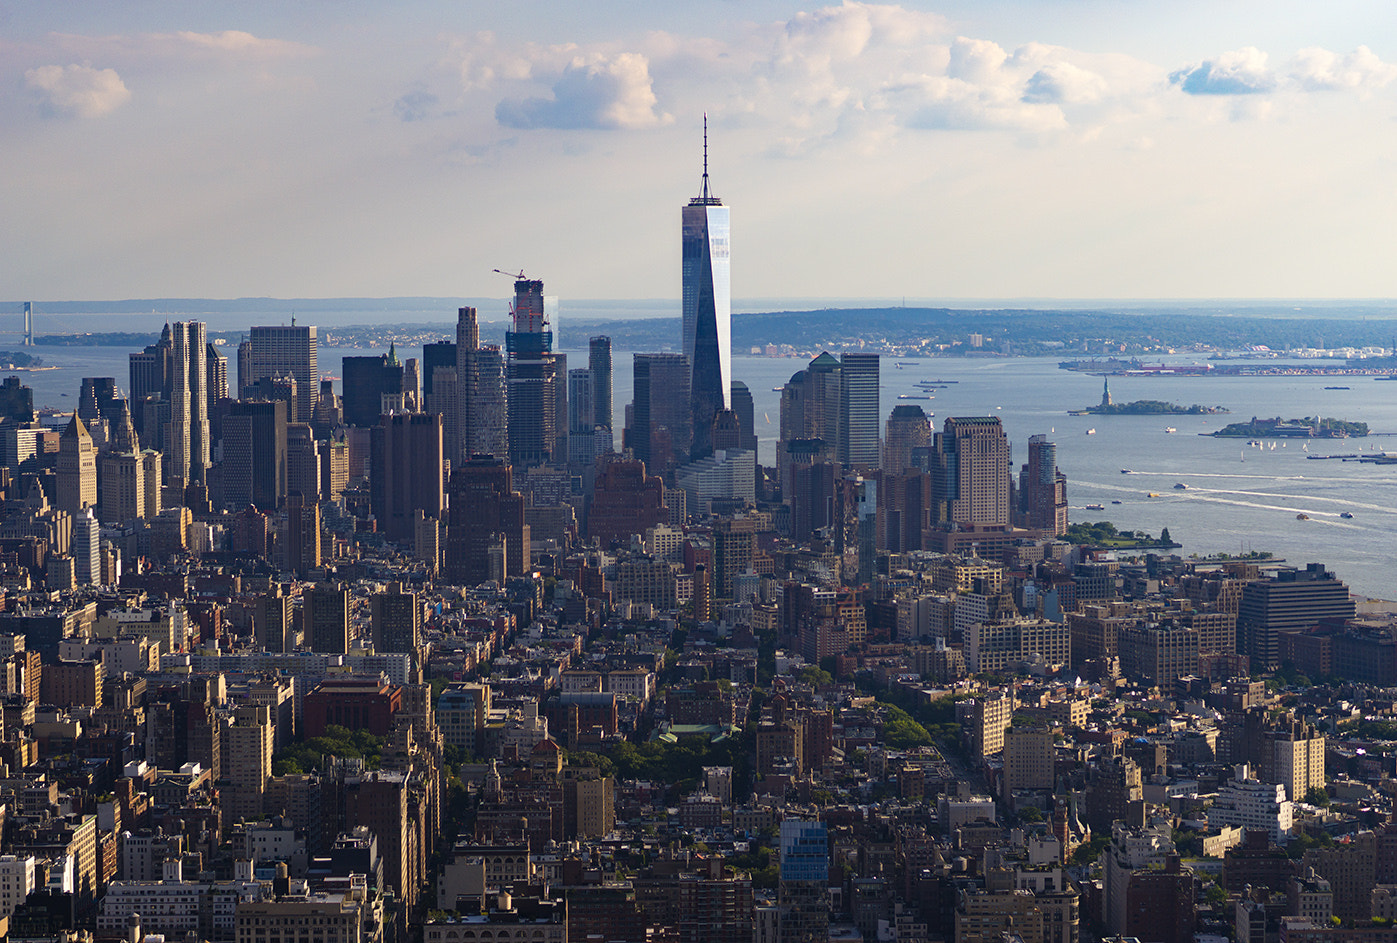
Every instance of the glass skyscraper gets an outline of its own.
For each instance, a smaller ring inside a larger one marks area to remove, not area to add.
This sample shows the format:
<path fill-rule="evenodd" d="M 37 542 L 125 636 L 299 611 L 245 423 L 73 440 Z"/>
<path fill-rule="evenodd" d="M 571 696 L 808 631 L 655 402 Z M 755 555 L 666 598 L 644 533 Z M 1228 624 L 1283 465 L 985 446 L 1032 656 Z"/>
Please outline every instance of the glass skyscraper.
<path fill-rule="evenodd" d="M 707 167 L 707 137 L 705 120 L 704 168 L 701 192 L 682 209 L 683 329 L 683 352 L 690 364 L 690 394 L 692 405 L 692 457 L 701 457 L 712 452 L 711 427 L 717 411 L 731 408 L 731 337 L 729 211 L 710 191 Z"/>

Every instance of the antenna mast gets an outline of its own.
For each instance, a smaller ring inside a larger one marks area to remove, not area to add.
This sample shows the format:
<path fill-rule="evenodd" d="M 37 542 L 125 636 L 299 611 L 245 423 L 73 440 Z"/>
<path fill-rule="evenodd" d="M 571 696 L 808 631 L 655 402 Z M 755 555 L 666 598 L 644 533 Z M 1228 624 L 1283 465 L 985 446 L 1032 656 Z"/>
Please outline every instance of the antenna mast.
<path fill-rule="evenodd" d="M 710 199 L 708 165 L 708 144 L 707 121 L 706 110 L 703 115 L 703 164 L 702 187 L 701 197 L 705 200 Z"/>

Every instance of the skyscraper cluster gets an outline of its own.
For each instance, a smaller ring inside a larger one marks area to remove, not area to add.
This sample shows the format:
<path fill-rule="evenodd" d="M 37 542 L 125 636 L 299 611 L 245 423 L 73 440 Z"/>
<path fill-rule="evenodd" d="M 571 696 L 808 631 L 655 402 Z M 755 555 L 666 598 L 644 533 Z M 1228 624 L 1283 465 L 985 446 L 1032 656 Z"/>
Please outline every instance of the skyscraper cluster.
<path fill-rule="evenodd" d="M 781 391 L 780 439 L 777 450 L 778 475 L 783 489 L 792 488 L 796 468 L 803 465 L 836 463 L 850 470 L 875 470 L 879 465 L 879 392 L 880 360 L 877 354 L 845 353 L 839 359 L 825 351 L 812 360 L 807 368 L 794 374 Z"/>

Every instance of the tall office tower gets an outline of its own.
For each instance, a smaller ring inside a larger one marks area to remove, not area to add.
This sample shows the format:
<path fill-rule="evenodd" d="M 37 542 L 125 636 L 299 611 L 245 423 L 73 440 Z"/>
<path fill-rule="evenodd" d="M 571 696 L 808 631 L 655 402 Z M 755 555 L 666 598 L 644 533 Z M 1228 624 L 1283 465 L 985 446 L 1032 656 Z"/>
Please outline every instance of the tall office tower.
<path fill-rule="evenodd" d="M 316 399 L 316 390 L 319 382 L 317 328 L 313 326 L 296 326 L 294 320 L 290 326 L 252 326 L 249 339 L 251 344 L 250 373 L 246 382 L 253 383 L 263 378 L 288 375 L 296 379 L 298 395 L 295 412 L 287 419 L 302 422 L 311 421 Z"/>
<path fill-rule="evenodd" d="M 515 281 L 515 298 L 511 313 L 513 329 L 506 334 L 506 349 L 508 353 L 508 420 L 509 456 L 512 466 L 522 469 L 552 461 L 556 435 L 556 364 L 552 355 L 552 337 L 544 310 L 543 284 L 542 280 L 520 279 Z"/>
<path fill-rule="evenodd" d="M 879 465 L 880 418 L 879 395 L 879 354 L 846 353 L 841 356 L 838 454 L 840 462 L 848 469 L 876 469 Z"/>
<path fill-rule="evenodd" d="M 146 347 L 142 352 L 129 354 L 130 401 L 132 405 L 132 413 L 137 429 L 150 446 L 163 437 L 145 425 L 145 403 L 150 396 L 168 400 L 170 391 L 172 343 L 170 325 L 166 323 L 158 343 Z"/>
<path fill-rule="evenodd" d="M 828 831 L 824 822 L 787 819 L 780 826 L 780 860 L 778 894 L 779 920 L 778 943 L 806 943 L 813 940 L 827 940 L 829 933 L 829 904 L 828 900 L 829 868 Z"/>
<path fill-rule="evenodd" d="M 674 467 L 690 454 L 693 434 L 692 429 L 693 414 L 689 392 L 690 372 L 688 358 L 683 355 L 670 353 L 638 353 L 634 355 L 633 380 L 633 425 L 630 431 L 629 444 L 636 458 L 655 474 L 662 474 Z"/>
<path fill-rule="evenodd" d="M 530 528 L 524 521 L 524 497 L 512 488 L 512 468 L 501 458 L 484 456 L 467 460 L 454 470 L 451 478 L 445 573 L 446 580 L 457 585 L 472 586 L 490 579 L 500 580 L 527 572 L 531 564 Z"/>
<path fill-rule="evenodd" d="M 883 451 L 882 470 L 896 475 L 914 467 L 913 454 L 914 449 L 925 449 L 930 446 L 931 438 L 930 420 L 921 406 L 914 404 L 899 404 L 894 407 L 887 421 Z"/>
<path fill-rule="evenodd" d="M 371 596 L 371 626 L 374 650 L 378 653 L 407 653 L 416 655 L 421 643 L 422 606 L 416 594 L 405 590 L 402 583 L 389 583 L 387 592 Z"/>
<path fill-rule="evenodd" d="M 460 436 L 457 377 L 456 372 L 456 343 L 443 341 L 423 346 L 423 411 L 441 415 L 443 420 L 443 444 L 445 457 L 454 464 L 459 461 L 463 448 Z"/>
<path fill-rule="evenodd" d="M 1354 618 L 1356 606 L 1346 584 L 1320 563 L 1310 563 L 1304 569 L 1286 568 L 1265 579 L 1253 580 L 1245 585 L 1239 605 L 1237 621 L 1238 653 L 1250 656 L 1252 669 L 1258 671 L 1273 671 L 1280 663 L 1280 634 L 1306 631 L 1326 619 L 1346 620 Z"/>
<path fill-rule="evenodd" d="M 481 345 L 476 309 L 472 307 L 459 308 L 457 330 L 457 427 L 461 450 L 460 460 L 467 460 L 476 455 L 493 455 L 503 458 L 509 454 L 508 407 L 508 387 L 505 360 L 502 352 L 497 345 Z"/>
<path fill-rule="evenodd" d="M 233 723 L 222 728 L 221 735 L 224 739 L 226 800 L 220 791 L 221 806 L 226 802 L 227 815 L 236 820 L 250 819 L 262 815 L 267 784 L 271 777 L 275 732 L 270 707 L 266 704 L 237 706 L 233 711 Z"/>
<path fill-rule="evenodd" d="M 417 358 L 408 358 L 403 365 L 403 386 L 402 397 L 403 409 L 414 412 L 421 410 L 422 402 L 421 364 Z"/>
<path fill-rule="evenodd" d="M 286 404 L 288 422 L 293 421 L 296 413 L 298 398 L 296 379 L 288 374 L 276 377 L 264 377 L 255 382 L 242 399 L 248 400 L 281 401 Z"/>
<path fill-rule="evenodd" d="M 292 597 L 283 593 L 281 584 L 273 583 L 268 593 L 257 597 L 253 606 L 253 622 L 256 641 L 261 649 L 270 652 L 293 652 L 296 647 L 296 634 Z"/>
<path fill-rule="evenodd" d="M 136 426 L 145 447 L 164 453 L 169 450 L 171 443 L 169 432 L 172 410 L 170 401 L 157 395 L 150 395 L 140 405 L 140 409 L 133 409 L 133 422 L 139 419 Z"/>
<path fill-rule="evenodd" d="M 349 474 L 349 446 L 343 431 L 336 437 L 319 441 L 321 479 L 319 491 L 322 500 L 331 501 L 338 501 L 348 484 Z"/>
<path fill-rule="evenodd" d="M 321 381 L 319 395 L 313 413 L 312 424 L 317 431 L 317 436 L 328 435 L 331 430 L 343 423 L 343 418 L 340 402 L 340 398 L 335 395 L 333 387 L 333 380 L 326 379 Z"/>
<path fill-rule="evenodd" d="M 877 491 L 877 549 L 898 553 L 923 550 L 923 533 L 930 525 L 931 477 L 926 473 L 909 468 L 901 472 L 883 471 Z"/>
<path fill-rule="evenodd" d="M 253 505 L 264 511 L 276 511 L 287 492 L 287 403 L 283 401 L 244 400 L 230 403 L 228 415 L 223 420 L 223 460 L 221 466 L 223 489 L 222 506 L 236 512 Z"/>
<path fill-rule="evenodd" d="M 22 384 L 17 376 L 5 377 L 0 386 L 0 418 L 8 419 L 16 423 L 29 423 L 34 421 L 33 396 L 32 389 Z"/>
<path fill-rule="evenodd" d="M 798 542 L 808 541 L 814 533 L 835 523 L 835 499 L 838 468 L 826 455 L 816 452 L 801 455 L 788 466 L 790 481 L 783 491 L 786 503 L 791 507 L 791 537 Z"/>
<path fill-rule="evenodd" d="M 1066 476 L 1056 468 L 1056 445 L 1040 434 L 1030 437 L 1027 463 L 1021 468 L 1018 495 L 1023 526 L 1040 530 L 1054 536 L 1060 536 L 1066 533 L 1068 523 L 1066 489 Z"/>
<path fill-rule="evenodd" d="M 740 442 L 738 447 L 750 450 L 755 454 L 758 448 L 758 439 L 755 429 L 754 415 L 755 411 L 753 397 L 745 382 L 734 380 L 731 385 L 731 396 L 732 410 L 738 420 L 740 431 Z"/>
<path fill-rule="evenodd" d="M 167 451 L 172 484 L 178 482 L 181 486 L 203 483 L 210 455 L 206 357 L 206 326 L 202 321 L 174 322 L 171 329 L 170 433 Z"/>
<path fill-rule="evenodd" d="M 158 516 L 162 510 L 163 482 L 163 471 L 164 463 L 160 453 L 151 449 L 147 449 L 140 453 L 144 491 L 141 496 L 141 517 L 148 519 Z"/>
<path fill-rule="evenodd" d="M 612 345 L 610 336 L 599 336 L 590 338 L 588 368 L 592 377 L 593 415 L 591 423 L 595 426 L 604 426 L 609 430 L 613 429 L 613 374 Z M 606 443 L 606 452 L 614 447 L 614 443 Z"/>
<path fill-rule="evenodd" d="M 388 355 L 343 357 L 343 420 L 346 425 L 368 428 L 376 426 L 383 412 L 384 398 L 400 397 L 403 390 L 403 367 L 398 363 L 394 350 Z"/>
<path fill-rule="evenodd" d="M 714 413 L 731 407 L 730 225 L 729 211 L 709 189 L 707 133 L 705 117 L 703 169 L 701 192 L 682 209 L 682 308 L 683 352 L 688 358 L 691 371 L 689 389 L 692 404 L 690 424 L 693 431 L 692 455 L 700 458 L 713 450 L 709 438 Z"/>
<path fill-rule="evenodd" d="M 319 583 L 303 592 L 302 613 L 302 628 L 305 642 L 312 651 L 323 653 L 347 653 L 349 649 L 349 593 L 346 583 Z"/>
<path fill-rule="evenodd" d="M 568 440 L 567 460 L 570 465 L 583 467 L 593 464 L 597 451 L 597 426 L 595 420 L 594 380 L 592 371 L 586 367 L 568 370 L 567 381 L 569 392 Z"/>
<path fill-rule="evenodd" d="M 553 356 L 554 362 L 555 413 L 554 420 L 555 439 L 551 462 L 562 465 L 566 463 L 568 458 L 569 420 L 568 398 L 569 394 L 567 356 L 556 352 Z"/>
<path fill-rule="evenodd" d="M 383 416 L 371 434 L 371 505 L 379 527 L 392 540 L 405 542 L 414 539 L 414 511 L 421 510 L 429 517 L 440 517 L 445 506 L 443 483 L 442 418 L 435 414 L 399 413 Z"/>
<path fill-rule="evenodd" d="M 133 451 L 114 451 L 102 455 L 100 486 L 101 495 L 100 518 L 102 523 L 120 525 L 146 516 L 145 511 L 147 500 L 147 464 L 143 455 Z M 158 473 L 159 465 L 157 452 L 146 453 L 155 457 L 154 465 Z M 155 499 L 158 510 L 158 494 Z M 157 482 L 155 488 L 158 493 Z"/>
<path fill-rule="evenodd" d="M 827 352 L 822 352 L 805 369 L 795 373 L 782 389 L 780 404 L 780 430 L 777 451 L 778 476 L 784 492 L 790 485 L 790 458 L 792 443 L 818 441 L 829 448 L 832 458 L 836 453 L 839 437 L 840 374 L 841 363 Z"/>
<path fill-rule="evenodd" d="M 1010 524 L 1009 505 L 1011 465 L 1010 447 L 998 417 L 952 417 L 945 420 L 943 431 L 935 435 L 936 468 L 933 473 L 933 500 L 944 504 L 939 512 L 933 511 L 933 519 L 961 526 L 1002 526 Z"/>
<path fill-rule="evenodd" d="M 101 582 L 101 572 L 100 557 L 101 552 L 100 525 L 93 513 L 92 506 L 87 506 L 73 516 L 72 551 L 75 581 L 80 585 L 91 585 Z"/>
<path fill-rule="evenodd" d="M 234 398 L 242 398 L 253 382 L 252 373 L 252 348 L 251 341 L 245 336 L 238 346 L 236 370 L 236 386 L 232 393 Z"/>
<path fill-rule="evenodd" d="M 454 342 L 444 340 L 424 345 L 421 361 L 422 393 L 423 401 L 427 402 L 434 390 L 436 368 L 446 367 L 454 372 L 456 368 L 457 346 Z"/>
<path fill-rule="evenodd" d="M 68 512 L 76 521 L 86 507 L 96 507 L 98 498 L 97 483 L 97 453 L 91 436 L 81 418 L 75 413 L 60 437 L 57 471 L 57 483 L 56 502 L 58 509 Z"/>
<path fill-rule="evenodd" d="M 118 398 L 114 377 L 84 377 L 81 382 L 79 401 L 77 413 L 89 426 L 111 415 L 115 408 L 115 403 Z"/>
<path fill-rule="evenodd" d="M 569 431 L 572 435 L 590 431 L 598 424 L 596 418 L 596 401 L 593 371 L 588 368 L 576 368 L 568 371 L 569 399 Z"/>
<path fill-rule="evenodd" d="M 286 505 L 287 521 L 285 555 L 285 566 L 303 579 L 309 572 L 319 567 L 322 561 L 321 542 L 321 527 L 319 505 L 295 490 L 287 494 Z"/>
<path fill-rule="evenodd" d="M 206 381 L 208 401 L 211 406 L 223 399 L 229 397 L 228 382 L 228 360 L 213 343 L 208 343 L 205 350 L 207 377 Z"/>
<path fill-rule="evenodd" d="M 286 443 L 286 493 L 299 492 L 308 503 L 317 503 L 320 499 L 321 470 L 320 465 L 320 452 L 311 426 L 304 423 L 288 423 Z"/>

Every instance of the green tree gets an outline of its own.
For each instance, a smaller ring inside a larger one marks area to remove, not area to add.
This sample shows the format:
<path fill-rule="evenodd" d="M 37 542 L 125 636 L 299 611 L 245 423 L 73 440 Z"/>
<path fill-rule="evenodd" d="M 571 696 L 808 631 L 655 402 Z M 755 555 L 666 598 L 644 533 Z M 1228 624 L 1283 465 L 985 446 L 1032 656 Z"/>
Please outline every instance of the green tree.
<path fill-rule="evenodd" d="M 1164 527 L 1160 533 L 1160 543 L 1165 544 L 1173 543 L 1168 527 Z"/>
<path fill-rule="evenodd" d="M 1330 804 L 1331 800 L 1327 792 L 1323 786 L 1314 786 L 1309 789 L 1304 797 L 1304 802 L 1321 807 L 1326 807 Z"/>
<path fill-rule="evenodd" d="M 889 704 L 886 709 L 883 731 L 883 743 L 894 749 L 907 749 L 931 745 L 932 737 L 925 727 L 900 708 Z"/>

